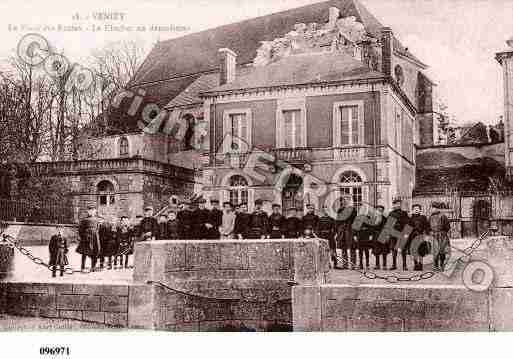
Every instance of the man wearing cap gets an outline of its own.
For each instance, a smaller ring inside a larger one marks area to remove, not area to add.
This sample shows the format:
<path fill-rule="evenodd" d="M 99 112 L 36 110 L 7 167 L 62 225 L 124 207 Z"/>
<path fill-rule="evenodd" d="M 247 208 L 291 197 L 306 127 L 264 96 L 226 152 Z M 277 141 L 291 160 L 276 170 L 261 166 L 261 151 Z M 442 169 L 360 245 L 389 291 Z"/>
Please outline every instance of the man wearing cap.
<path fill-rule="evenodd" d="M 342 251 L 343 265 L 342 269 L 349 269 L 349 257 L 351 262 L 351 268 L 355 270 L 356 264 L 356 242 L 352 228 L 353 222 L 357 214 L 356 210 L 353 205 L 352 197 L 348 196 L 342 199 L 341 206 L 337 212 L 336 227 L 336 235 L 338 244 Z"/>
<path fill-rule="evenodd" d="M 197 201 L 198 207 L 193 213 L 194 229 L 195 235 L 195 239 L 207 239 L 211 238 L 211 232 L 213 228 L 213 224 L 210 221 L 210 211 L 206 207 L 206 200 L 203 198 L 201 198 Z"/>
<path fill-rule="evenodd" d="M 262 209 L 263 202 L 260 198 L 255 201 L 255 208 L 254 212 L 250 215 L 249 222 L 249 229 L 248 238 L 253 239 L 265 239 L 268 233 L 268 217 L 266 213 Z"/>
<path fill-rule="evenodd" d="M 450 230 L 450 222 L 446 215 L 441 212 L 437 203 L 432 203 L 432 212 L 429 221 L 432 237 L 433 235 L 433 248 L 432 248 L 434 260 L 434 264 L 433 269 L 436 271 L 444 271 L 447 257 L 450 253 L 450 242 L 448 234 Z"/>
<path fill-rule="evenodd" d="M 235 238 L 239 239 L 243 239 L 248 238 L 248 229 L 250 218 L 250 214 L 248 214 L 248 208 L 246 203 L 240 203 L 239 210 L 236 214 L 235 222 L 234 227 L 234 232 Z"/>
<path fill-rule="evenodd" d="M 191 239 L 194 237 L 193 228 L 194 221 L 193 220 L 193 213 L 191 209 L 189 201 L 182 201 L 182 210 L 179 211 L 177 215 L 178 229 L 179 239 Z"/>
<path fill-rule="evenodd" d="M 232 204 L 229 202 L 224 202 L 223 207 L 224 211 L 222 217 L 222 221 L 221 225 L 218 229 L 220 235 L 222 239 L 231 239 L 234 232 L 236 216 L 232 209 Z"/>
<path fill-rule="evenodd" d="M 164 240 L 169 239 L 168 228 L 168 218 L 167 214 L 163 213 L 161 213 L 158 220 L 158 231 L 155 239 L 158 240 Z"/>
<path fill-rule="evenodd" d="M 290 207 L 288 210 L 288 215 L 285 221 L 284 228 L 284 234 L 285 238 L 292 239 L 299 238 L 303 235 L 303 230 L 302 226 L 301 219 L 297 217 L 297 209 L 294 207 Z"/>
<path fill-rule="evenodd" d="M 140 229 L 140 241 L 154 240 L 158 237 L 159 229 L 158 221 L 153 216 L 153 207 L 147 206 L 144 211 L 144 217 L 141 221 L 139 231 Z"/>
<path fill-rule="evenodd" d="M 333 264 L 336 268 L 338 263 L 337 258 L 336 250 L 335 233 L 335 223 L 334 219 L 329 216 L 327 205 L 322 205 L 320 214 L 321 215 L 318 221 L 317 230 L 316 234 L 321 238 L 328 240 L 329 245 L 330 249 L 330 253 Z"/>
<path fill-rule="evenodd" d="M 87 217 L 81 220 L 79 224 L 78 232 L 80 239 L 79 244 L 76 250 L 81 256 L 81 269 L 84 273 L 85 271 L 86 258 L 89 257 L 91 261 L 91 271 L 94 272 L 96 268 L 97 259 L 100 253 L 99 226 L 100 221 L 97 216 L 96 207 L 92 205 L 88 207 Z"/>
<path fill-rule="evenodd" d="M 281 206 L 275 203 L 272 206 L 273 213 L 269 217 L 269 238 L 275 239 L 284 238 L 284 226 L 285 218 L 281 212 Z"/>
<path fill-rule="evenodd" d="M 133 254 L 134 247 L 134 243 L 137 236 L 137 232 L 139 227 L 132 227 L 127 216 L 123 215 L 120 219 L 120 221 L 116 230 L 116 241 L 118 245 L 118 250 L 115 256 L 114 261 L 114 267 L 117 268 L 118 258 L 120 263 L 119 269 L 123 268 L 123 266 L 128 269 L 129 256 Z M 139 215 L 140 220 L 142 221 L 142 216 Z"/>
<path fill-rule="evenodd" d="M 214 239 L 219 239 L 220 237 L 220 233 L 219 228 L 221 227 L 223 219 L 223 211 L 219 209 L 219 200 L 213 198 L 210 202 L 212 206 L 212 208 L 210 211 L 210 222 L 213 226 L 211 230 L 210 229 L 210 234 L 209 238 Z M 230 205 L 230 210 L 231 208 L 231 203 Z"/>
<path fill-rule="evenodd" d="M 375 270 L 380 270 L 381 266 L 380 259 L 382 259 L 383 270 L 387 268 L 387 256 L 390 250 L 388 242 L 383 243 L 379 240 L 380 234 L 384 227 L 386 223 L 387 219 L 384 215 L 384 206 L 379 205 L 375 207 L 374 215 L 372 219 L 372 227 L 371 225 L 373 243 L 372 247 L 372 251 L 375 257 Z"/>
<path fill-rule="evenodd" d="M 395 220 L 394 229 L 399 232 L 402 232 L 406 225 L 408 225 L 409 221 L 408 213 L 402 209 L 402 201 L 399 199 L 395 199 L 392 204 L 392 211 L 389 212 L 388 220 L 393 219 Z M 401 251 L 402 255 L 404 252 L 403 261 L 403 270 L 407 270 L 406 255 L 407 250 L 406 246 L 408 237 L 406 234 L 406 238 L 397 238 L 397 236 L 390 236 L 389 241 L 389 246 L 392 252 L 392 266 L 390 270 L 397 270 L 397 259 L 398 249 L 397 247 L 402 245 Z"/>
<path fill-rule="evenodd" d="M 99 234 L 101 252 L 99 257 L 100 263 L 100 270 L 104 269 L 105 258 L 107 258 L 107 268 L 112 270 L 112 257 L 116 254 L 117 250 L 117 244 L 116 239 L 113 228 L 113 224 L 106 220 L 100 221 Z"/>
<path fill-rule="evenodd" d="M 179 232 L 179 225 L 177 217 L 177 213 L 175 211 L 172 211 L 168 212 L 168 223 L 167 227 L 168 231 L 168 239 L 171 240 L 176 240 L 180 239 Z"/>
<path fill-rule="evenodd" d="M 307 231 L 311 233 L 312 234 L 316 234 L 319 220 L 319 218 L 315 213 L 315 206 L 312 204 L 307 204 L 306 209 L 307 209 L 307 213 L 303 216 L 302 221 L 303 231 Z"/>

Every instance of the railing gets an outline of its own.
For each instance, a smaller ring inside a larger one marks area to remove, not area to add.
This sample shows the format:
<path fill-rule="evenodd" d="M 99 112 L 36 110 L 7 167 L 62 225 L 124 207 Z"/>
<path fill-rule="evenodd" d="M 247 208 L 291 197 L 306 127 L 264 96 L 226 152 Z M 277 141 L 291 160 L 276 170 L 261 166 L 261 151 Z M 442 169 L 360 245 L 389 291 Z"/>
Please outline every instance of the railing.
<path fill-rule="evenodd" d="M 95 171 L 147 171 L 154 172 L 186 180 L 192 181 L 194 176 L 194 171 L 190 169 L 138 157 L 130 158 L 105 159 L 97 160 L 86 160 L 72 161 L 50 162 L 37 162 L 30 165 L 34 175 L 45 175 L 59 173 L 90 172 Z"/>
<path fill-rule="evenodd" d="M 349 147 L 327 148 L 283 148 L 262 150 L 274 156 L 276 160 L 280 160 L 289 163 L 303 163 L 318 160 L 355 161 L 370 159 L 382 156 L 383 152 L 381 146 L 376 147 L 372 146 L 353 146 Z M 219 153 L 215 154 L 206 155 L 203 161 L 204 165 L 214 167 L 219 166 L 244 167 L 249 156 L 249 153 Z"/>
<path fill-rule="evenodd" d="M 70 224 L 74 223 L 74 210 L 71 205 L 55 204 L 47 204 L 39 206 L 23 201 L 17 201 L 2 199 L 0 199 L 0 220 L 5 221 L 15 221 L 37 223 L 52 223 Z"/>

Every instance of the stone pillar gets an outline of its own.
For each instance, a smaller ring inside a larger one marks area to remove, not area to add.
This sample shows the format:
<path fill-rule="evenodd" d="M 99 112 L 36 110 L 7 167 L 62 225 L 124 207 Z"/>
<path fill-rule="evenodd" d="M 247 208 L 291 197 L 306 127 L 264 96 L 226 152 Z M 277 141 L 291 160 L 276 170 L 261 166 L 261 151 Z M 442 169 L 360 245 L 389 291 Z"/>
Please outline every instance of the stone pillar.
<path fill-rule="evenodd" d="M 505 155 L 505 163 L 507 171 L 507 176 L 511 178 L 513 174 L 513 153 L 511 152 L 513 144 L 512 136 L 513 136 L 511 132 L 513 128 L 513 38 L 506 43 L 511 47 L 508 51 L 501 52 L 496 54 L 496 59 L 502 67 L 503 71 L 504 93 L 504 113 Z"/>

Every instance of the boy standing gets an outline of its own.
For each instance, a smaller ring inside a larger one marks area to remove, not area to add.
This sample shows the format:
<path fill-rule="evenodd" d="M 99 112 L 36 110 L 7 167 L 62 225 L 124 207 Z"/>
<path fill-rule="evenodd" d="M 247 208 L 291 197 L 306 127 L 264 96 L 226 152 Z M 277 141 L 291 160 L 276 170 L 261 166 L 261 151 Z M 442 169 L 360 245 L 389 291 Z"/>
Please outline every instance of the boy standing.
<path fill-rule="evenodd" d="M 49 246 L 50 258 L 49 264 L 51 268 L 52 272 L 52 277 L 56 277 L 57 266 L 61 267 L 60 268 L 60 276 L 63 276 L 65 267 L 68 263 L 67 255 L 68 251 L 67 240 L 62 235 L 60 226 L 57 228 L 57 234 L 53 235 L 50 240 Z"/>

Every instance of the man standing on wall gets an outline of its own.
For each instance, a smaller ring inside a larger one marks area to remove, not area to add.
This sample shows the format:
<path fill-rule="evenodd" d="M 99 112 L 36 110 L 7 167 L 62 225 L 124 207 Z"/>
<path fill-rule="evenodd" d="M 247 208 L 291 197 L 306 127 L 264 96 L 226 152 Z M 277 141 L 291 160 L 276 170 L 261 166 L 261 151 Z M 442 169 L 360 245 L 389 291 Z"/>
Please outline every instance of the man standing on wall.
<path fill-rule="evenodd" d="M 193 239 L 193 213 L 191 210 L 189 201 L 184 200 L 182 203 L 182 210 L 179 211 L 177 215 L 178 231 L 179 239 Z"/>
<path fill-rule="evenodd" d="M 273 213 L 269 217 L 269 237 L 272 239 L 277 239 L 284 238 L 284 224 L 285 218 L 281 212 L 281 206 L 275 203 L 272 206 Z"/>
<path fill-rule="evenodd" d="M 219 209 L 219 200 L 213 198 L 210 202 L 212 206 L 212 210 L 210 212 L 210 222 L 213 226 L 210 232 L 211 232 L 210 237 L 212 239 L 219 239 L 220 237 L 220 233 L 219 229 L 222 225 L 223 211 Z M 231 211 L 231 203 L 230 205 L 230 213 Z"/>
<path fill-rule="evenodd" d="M 303 233 L 307 231 L 310 233 L 316 233 L 318 225 L 319 219 L 319 218 L 315 213 L 315 206 L 311 203 L 306 205 L 307 212 L 308 213 L 304 215 L 302 219 Z"/>
<path fill-rule="evenodd" d="M 238 210 L 236 214 L 234 229 L 234 234 L 236 239 L 242 239 L 247 238 L 249 222 L 250 218 L 250 214 L 248 214 L 248 207 L 246 203 L 241 203 Z"/>
<path fill-rule="evenodd" d="M 213 227 L 212 223 L 210 221 L 210 211 L 205 207 L 206 201 L 204 198 L 200 198 L 197 202 L 198 208 L 193 212 L 194 230 L 196 234 L 194 239 L 208 239 L 210 238 Z"/>
<path fill-rule="evenodd" d="M 89 257 L 91 261 L 91 272 L 96 271 L 96 267 L 97 259 L 100 253 L 99 230 L 99 225 L 100 221 L 97 215 L 97 210 L 95 205 L 89 205 L 87 213 L 87 217 L 81 220 L 79 224 L 78 232 L 80 239 L 79 245 L 76 250 L 82 256 L 81 261 L 81 268 L 82 272 L 85 272 L 85 268 L 86 258 Z"/>
<path fill-rule="evenodd" d="M 153 213 L 154 209 L 150 206 L 147 206 L 144 211 L 144 217 L 141 222 L 139 230 L 140 230 L 141 241 L 154 240 L 158 237 L 159 231 L 159 227 L 157 219 L 153 217 Z"/>
<path fill-rule="evenodd" d="M 262 209 L 263 202 L 261 199 L 257 199 L 254 204 L 255 204 L 255 211 L 250 215 L 249 222 L 249 233 L 248 238 L 253 239 L 265 239 L 268 233 L 268 217 L 266 213 Z"/>

